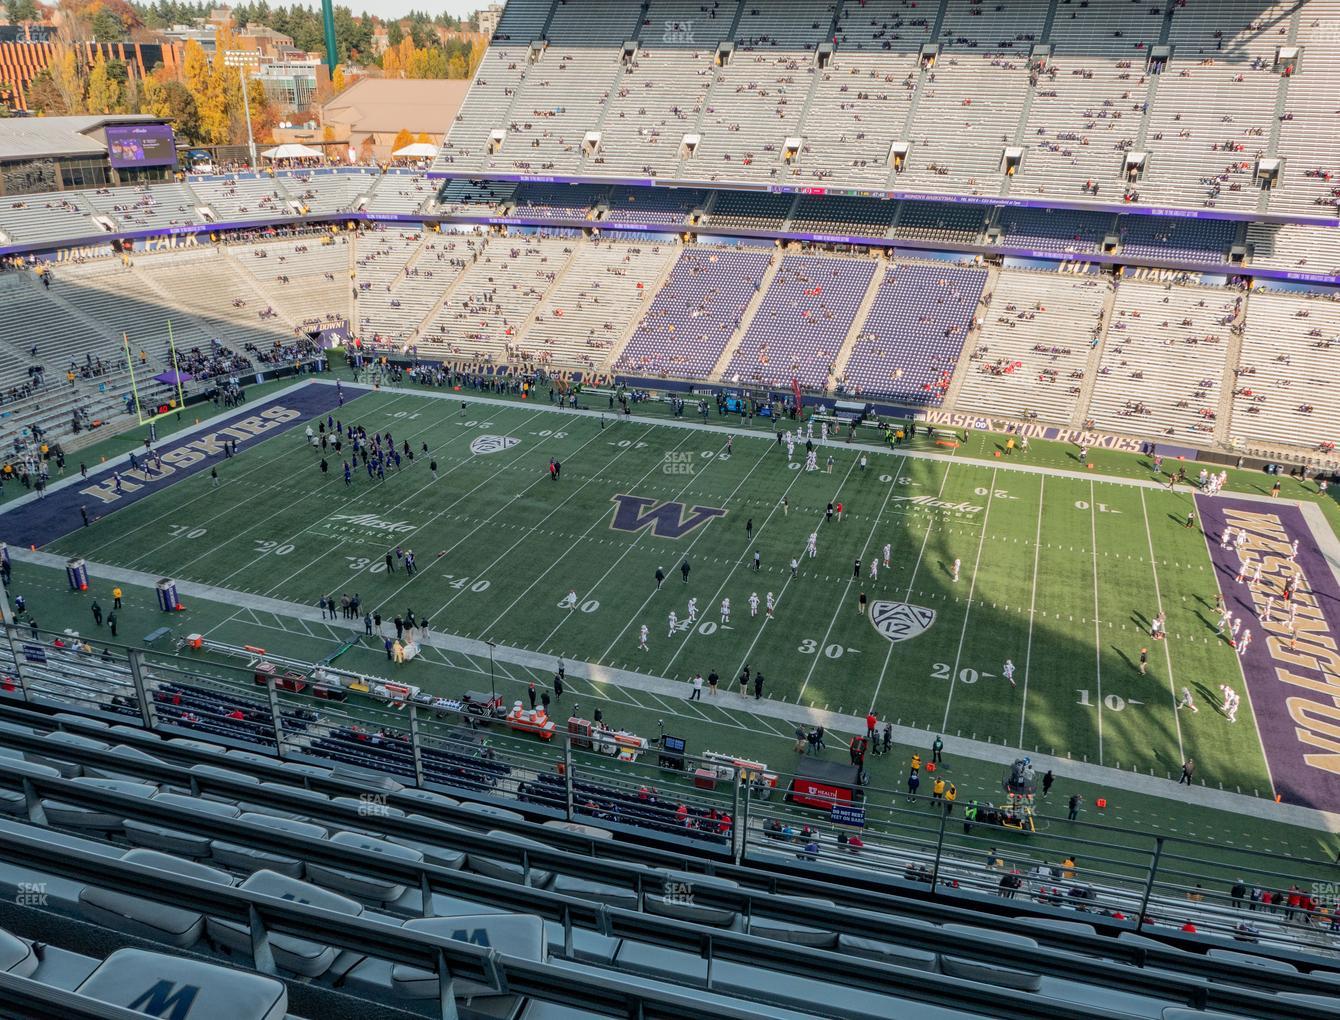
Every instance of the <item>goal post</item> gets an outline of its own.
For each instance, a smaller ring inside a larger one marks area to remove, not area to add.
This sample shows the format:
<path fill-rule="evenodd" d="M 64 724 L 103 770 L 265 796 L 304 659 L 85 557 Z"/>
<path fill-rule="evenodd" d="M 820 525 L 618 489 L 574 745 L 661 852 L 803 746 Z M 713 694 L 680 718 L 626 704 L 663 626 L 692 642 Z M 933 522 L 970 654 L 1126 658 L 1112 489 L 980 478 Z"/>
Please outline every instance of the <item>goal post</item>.
<path fill-rule="evenodd" d="M 130 379 L 131 394 L 134 402 L 134 409 L 138 423 L 142 425 L 150 423 L 168 414 L 180 410 L 185 404 L 181 373 L 178 366 L 173 329 L 171 320 L 166 321 L 169 345 L 171 370 L 174 375 L 176 398 L 171 407 L 161 411 L 152 406 L 146 410 L 140 394 L 135 362 L 127 333 L 123 331 L 123 350 Z"/>

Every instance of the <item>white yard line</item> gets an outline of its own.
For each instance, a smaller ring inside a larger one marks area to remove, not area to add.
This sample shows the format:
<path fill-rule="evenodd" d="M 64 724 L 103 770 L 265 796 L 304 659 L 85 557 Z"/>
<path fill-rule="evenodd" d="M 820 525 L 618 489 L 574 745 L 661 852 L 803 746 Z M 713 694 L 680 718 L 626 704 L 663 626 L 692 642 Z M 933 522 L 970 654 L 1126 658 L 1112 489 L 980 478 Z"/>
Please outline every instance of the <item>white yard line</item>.
<path fill-rule="evenodd" d="M 495 480 L 495 476 L 490 474 L 470 489 L 436 511 L 428 519 L 408 533 L 401 533 L 396 536 L 396 545 L 407 544 L 409 538 L 419 534 L 477 491 Z M 270 595 L 332 553 L 342 551 L 344 546 L 332 542 L 326 549 L 269 589 L 265 594 Z M 411 502 L 420 494 L 435 485 L 440 479 L 433 478 L 390 507 L 390 511 L 396 510 Z M 443 477 L 475 462 L 480 455 L 473 454 L 442 472 Z M 318 520 L 293 537 L 299 537 L 321 524 L 322 520 Z M 508 460 L 509 466 L 522 457 L 519 453 Z M 522 428 L 533 421 L 533 415 L 517 427 Z"/>
<path fill-rule="evenodd" d="M 537 486 L 548 480 L 548 473 L 542 473 L 488 518 L 478 524 L 444 551 L 449 554 L 459 547 L 516 502 L 521 499 Z M 543 517 L 534 527 L 544 523 L 579 494 L 596 478 L 598 474 L 581 484 Z M 475 578 L 482 578 L 528 537 L 531 529 L 526 529 L 526 533 L 482 570 L 475 574 Z M 597 431 L 569 454 L 564 455 L 565 459 L 575 456 L 603 435 L 603 431 Z M 440 619 L 441 615 L 453 601 L 468 589 L 462 587 L 428 618 Z M 404 591 L 414 581 L 412 576 L 394 592 L 384 597 L 381 604 L 385 605 Z M 634 449 L 634 443 L 622 449 L 609 461 L 610 465 L 626 453 Z M 493 480 L 491 475 L 481 485 Z M 650 428 L 643 435 L 650 434 Z"/>
<path fill-rule="evenodd" d="M 1096 532 L 1096 495 L 1094 482 L 1090 479 L 1091 540 L 1093 565 L 1094 614 L 1095 636 L 1095 657 L 1097 696 L 1096 700 L 1098 747 L 1098 763 L 1102 765 L 1104 756 L 1103 737 L 1103 700 L 1101 666 L 1102 645 L 1101 626 L 1099 615 L 1099 592 Z"/>
<path fill-rule="evenodd" d="M 629 628 L 648 605 L 659 589 L 654 589 L 623 625 L 601 657 L 603 662 L 617 646 Z M 767 458 L 769 452 L 766 448 L 763 455 L 759 457 L 728 496 L 722 502 L 729 506 L 729 502 L 739 491 L 757 469 Z M 597 583 L 597 586 L 605 580 L 623 558 L 628 555 L 648 532 L 642 531 L 634 542 L 628 545 Z M 706 534 L 706 528 L 701 528 L 683 553 L 676 556 L 686 563 L 696 543 Z M 554 628 L 541 644 L 547 644 L 565 621 L 560 621 L 559 625 Z M 705 619 L 710 615 L 713 607 L 709 602 L 700 615 Z"/>
<path fill-rule="evenodd" d="M 189 507 L 203 500 L 216 501 L 219 493 L 210 487 L 203 493 L 119 534 L 113 539 L 87 548 L 82 554 L 90 557 L 100 550 L 112 546 L 125 546 L 130 538 L 142 530 L 160 523 L 170 517 L 179 515 Z M 279 481 L 272 483 L 240 502 L 232 505 L 223 511 L 193 525 L 201 526 L 227 514 L 253 500 L 265 497 L 275 489 L 287 484 L 288 478 L 283 476 Z M 228 481 L 240 481 L 259 473 L 266 473 L 276 464 L 290 456 L 294 451 L 286 448 L 275 457 L 248 468 L 236 478 Z M 147 555 L 158 552 L 173 540 L 169 539 L 152 545 L 150 549 L 127 563 L 132 568 Z M 304 434 L 297 431 L 298 425 L 288 431 L 270 438 L 278 441 L 295 436 L 302 438 Z M 162 489 L 150 494 L 150 497 L 169 491 L 180 481 L 189 480 L 183 478 L 170 483 Z M 239 456 L 260 450 L 269 440 L 265 438 Z M 388 408 L 393 406 L 402 398 L 397 397 L 387 404 Z M 118 508 L 112 508 L 112 513 L 116 513 Z M 136 504 L 127 505 L 127 510 Z"/>
<path fill-rule="evenodd" d="M 1035 554 L 1030 599 L 1028 633 L 1025 661 L 1021 707 L 1019 746 L 1023 747 L 1030 670 L 1039 564 L 1041 543 L 1040 539 L 1045 490 L 1045 476 L 1042 476 L 1040 488 L 1037 526 L 1035 538 Z"/>
<path fill-rule="evenodd" d="M 552 558 L 542 571 L 537 572 L 531 581 L 510 604 L 478 632 L 481 640 L 510 613 L 524 597 L 530 593 L 541 580 L 549 575 L 567 556 L 580 548 L 579 543 L 586 538 L 597 528 L 606 523 L 609 507 L 605 506 L 583 533 L 572 538 L 568 545 L 559 555 Z M 627 491 L 637 491 L 637 487 L 658 470 L 663 470 L 666 462 L 662 460 L 654 463 L 637 480 L 627 487 Z M 536 647 L 542 649 L 547 645 L 555 632 L 566 622 L 566 617 Z M 595 591 L 613 569 L 613 564 L 587 592 L 588 596 Z M 692 482 L 690 481 L 676 493 L 674 498 L 678 499 Z M 686 440 L 681 440 L 669 453 L 677 452 Z M 638 535 L 639 540 L 646 532 Z"/>
<path fill-rule="evenodd" d="M 710 599 L 708 599 L 704 616 L 712 612 L 714 607 L 719 610 L 722 594 L 741 565 L 752 561 L 746 558 L 735 563 L 728 572 L 726 577 Z M 787 499 L 792 488 L 803 473 L 803 469 L 791 473 L 795 475 L 754 533 L 760 536 L 781 506 L 783 499 Z M 697 631 L 696 626 L 688 630 L 670 659 L 662 670 L 667 674 L 674 662 L 684 650 Z"/>
<path fill-rule="evenodd" d="M 924 555 L 934 523 L 934 518 L 928 515 L 927 526 L 904 596 L 903 603 L 907 602 L 914 588 L 915 579 Z M 869 711 L 873 712 L 889 666 L 895 646 L 894 642 L 890 642 L 872 697 Z M 941 500 L 953 463 L 949 462 L 946 467 L 936 498 Z"/>
<path fill-rule="evenodd" d="M 766 629 L 769 619 L 765 616 L 740 662 L 729 677 L 738 678 Z M 853 455 L 852 462 L 830 500 L 835 502 L 843 487 L 856 467 L 859 458 Z M 776 602 L 779 607 L 792 579 L 788 573 L 778 594 Z M 819 522 L 814 531 L 821 531 L 826 521 L 826 503 L 825 510 L 821 515 Z M 802 564 L 807 561 L 803 548 L 797 558 L 801 560 Z M 816 655 L 821 654 L 816 648 Z M 733 681 L 728 679 L 728 683 Z"/>
<path fill-rule="evenodd" d="M 1234 654 L 1238 667 L 1238 674 L 1242 682 L 1241 686 L 1243 693 L 1247 700 L 1252 719 L 1252 725 L 1257 735 L 1262 758 L 1267 774 L 1273 796 L 1278 796 L 1278 790 L 1271 771 L 1270 762 L 1261 733 L 1245 672 L 1245 668 L 1240 655 Z M 1202 525 L 1201 530 L 1217 588 L 1223 593 L 1219 572 L 1214 563 L 1214 556 L 1209 544 L 1211 539 L 1207 531 Z M 1227 602 L 1227 593 L 1224 598 Z M 1192 497 L 1194 503 L 1194 493 Z"/>
<path fill-rule="evenodd" d="M 184 573 L 186 567 L 218 551 L 276 517 L 289 512 L 295 503 L 286 501 L 271 513 L 233 534 L 226 539 L 176 566 L 176 572 Z M 266 551 L 258 553 L 241 566 L 218 581 L 220 585 L 253 565 L 270 552 Z M 298 497 L 299 501 L 324 493 L 325 488 L 336 485 L 338 480 L 333 478 L 325 485 L 305 492 Z M 276 543 L 272 548 L 291 542 L 323 521 L 324 517 L 291 536 Z M 367 493 L 360 491 L 331 510 L 332 514 L 339 511 L 363 498 Z M 435 426 L 429 425 L 410 434 L 405 438 L 417 438 Z M 466 460 L 449 469 L 447 473 L 470 461 Z M 218 495 L 212 488 L 211 493 Z"/>
<path fill-rule="evenodd" d="M 1162 642 L 1165 652 L 1165 659 L 1167 667 L 1169 688 L 1178 743 L 1178 763 L 1186 761 L 1180 724 L 1180 712 L 1177 707 L 1178 702 L 1168 638 L 1165 636 Z M 1153 574 L 1156 600 L 1156 611 L 1160 613 L 1163 611 L 1157 564 L 1147 510 L 1147 502 L 1142 488 L 1140 495 L 1149 551 L 1151 569 Z"/>
<path fill-rule="evenodd" d="M 453 550 L 469 537 L 487 524 L 492 524 L 494 518 L 504 511 L 528 492 L 534 488 L 547 478 L 547 476 L 541 476 L 526 487 L 510 500 L 495 511 L 492 516 L 478 524 L 452 546 Z M 598 480 L 600 476 L 600 469 L 566 496 L 554 507 L 539 520 L 533 527 L 538 527 L 562 509 L 583 492 L 586 487 L 594 481 Z M 531 532 L 528 528 L 525 533 L 499 554 L 493 558 L 493 562 L 488 564 L 483 570 L 475 572 L 476 578 L 481 578 L 500 563 L 504 561 L 513 550 L 531 536 Z M 626 453 L 630 452 L 636 448 L 636 444 L 642 441 L 642 437 L 640 436 L 626 446 L 620 446 L 619 451 L 610 458 L 610 464 L 605 464 L 606 468 L 612 464 Z M 442 613 L 445 613 L 447 607 L 458 599 L 469 588 L 462 588 L 442 604 L 442 607 L 435 612 L 433 617 L 441 617 Z M 585 449 L 604 434 L 604 430 L 600 430 L 600 432 L 596 432 L 592 437 L 570 453 L 564 455 L 574 457 Z M 648 429 L 641 436 L 650 436 L 652 429 Z"/>
<path fill-rule="evenodd" d="M 970 585 L 959 642 L 952 671 L 950 677 L 950 684 L 941 731 L 947 731 L 954 693 L 959 683 L 958 679 L 962 653 L 965 642 L 982 552 L 984 547 L 989 521 L 989 517 L 996 484 L 997 473 L 994 469 L 988 494 L 978 548 L 974 562 L 972 579 Z"/>
<path fill-rule="evenodd" d="M 857 580 L 857 576 L 848 576 L 841 595 L 836 601 L 833 613 L 822 639 L 816 648 L 813 660 L 797 697 L 797 703 L 802 698 L 817 668 L 840 613 L 849 610 L 847 600 L 853 583 Z M 874 539 L 884 512 L 897 485 L 898 474 L 906 464 L 905 456 L 893 471 L 893 476 L 870 530 L 857 558 L 856 569 L 860 571 L 860 576 L 864 577 L 866 553 Z"/>

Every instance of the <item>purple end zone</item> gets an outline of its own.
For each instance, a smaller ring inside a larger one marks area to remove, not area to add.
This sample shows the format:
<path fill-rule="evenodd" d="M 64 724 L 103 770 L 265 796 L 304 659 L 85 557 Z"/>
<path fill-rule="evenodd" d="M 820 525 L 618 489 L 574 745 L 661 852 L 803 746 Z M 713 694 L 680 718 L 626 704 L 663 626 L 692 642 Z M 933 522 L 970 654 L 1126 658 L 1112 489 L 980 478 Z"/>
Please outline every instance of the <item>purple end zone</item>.
<path fill-rule="evenodd" d="M 1197 495 L 1196 500 L 1225 606 L 1253 632 L 1253 640 L 1241 658 L 1249 695 L 1276 790 L 1284 802 L 1340 812 L 1340 651 L 1340 585 L 1314 542 L 1302 511 L 1293 503 L 1253 501 Z M 1261 564 L 1261 583 L 1252 591 L 1250 574 L 1241 585 L 1235 580 L 1240 566 L 1234 549 L 1219 547 L 1226 526 L 1247 532 L 1244 556 L 1249 570 Z M 1293 602 L 1297 603 L 1293 649 L 1288 625 L 1290 606 L 1282 597 L 1283 584 L 1296 568 L 1302 573 Z M 1271 622 L 1262 618 L 1271 596 L 1275 598 Z M 1291 543 L 1298 540 L 1297 560 L 1290 562 Z M 1221 678 L 1204 678 L 1217 686 Z"/>
<path fill-rule="evenodd" d="M 206 423 L 205 429 L 184 437 L 170 437 L 156 446 L 163 462 L 162 473 L 131 469 L 128 457 L 119 456 L 89 473 L 89 477 L 49 493 L 45 499 L 33 500 L 9 510 L 0 509 L 0 537 L 15 547 L 43 546 L 82 527 L 81 506 L 86 507 L 91 518 L 97 518 L 127 506 L 196 473 L 224 463 L 222 448 L 224 440 L 235 440 L 240 451 L 293 428 L 316 415 L 334 410 L 341 400 L 334 385 L 308 384 L 297 390 L 244 407 Z M 343 391 L 346 401 L 367 392 L 365 388 L 345 386 Z M 78 453 L 67 456 L 67 470 L 78 462 Z M 121 492 L 117 494 L 113 473 L 120 472 Z"/>

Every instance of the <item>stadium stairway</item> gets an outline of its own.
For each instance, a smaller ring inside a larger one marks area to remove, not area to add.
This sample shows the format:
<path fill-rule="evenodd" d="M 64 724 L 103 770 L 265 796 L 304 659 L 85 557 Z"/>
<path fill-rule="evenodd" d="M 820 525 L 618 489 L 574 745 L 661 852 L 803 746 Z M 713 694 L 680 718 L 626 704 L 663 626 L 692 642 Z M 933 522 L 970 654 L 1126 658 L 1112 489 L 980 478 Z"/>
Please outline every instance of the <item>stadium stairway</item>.
<path fill-rule="evenodd" d="M 615 364 L 622 355 L 625 348 L 634 335 L 655 298 L 670 278 L 678 259 L 678 252 L 665 260 L 664 264 L 653 280 L 648 281 L 642 306 L 637 309 L 637 314 L 631 316 L 626 326 L 616 340 L 612 343 L 605 359 L 596 369 L 599 374 L 611 373 Z"/>
<path fill-rule="evenodd" d="M 422 340 L 425 329 L 435 323 L 443 310 L 452 299 L 463 280 L 467 278 L 468 272 L 462 271 L 456 273 L 449 283 L 443 288 L 441 293 L 414 327 L 411 336 L 431 350 L 433 344 Z"/>
<path fill-rule="evenodd" d="M 1071 427 L 1082 428 L 1089 419 L 1089 409 L 1108 338 L 1108 333 L 1113 317 L 1116 300 L 1117 287 L 1111 287 L 1106 295 L 1102 311 L 1102 319 L 1103 329 L 1097 343 L 1092 345 L 1084 370 L 1085 375 L 1075 407 L 1074 415 L 1069 423 Z"/>
<path fill-rule="evenodd" d="M 881 260 L 856 311 L 847 334 L 833 359 L 832 368 L 826 385 L 831 388 L 837 380 L 843 378 L 847 364 L 855 348 L 859 337 L 868 320 L 872 308 L 879 294 L 879 290 L 889 266 L 887 261 Z"/>
<path fill-rule="evenodd" d="M 554 295 L 558 294 L 564 280 L 583 257 L 589 242 L 584 238 L 573 243 L 572 251 L 549 281 L 542 294 L 532 305 L 521 322 L 516 325 L 514 342 L 525 347 L 531 329 L 536 325 L 542 309 L 548 307 Z"/>
<path fill-rule="evenodd" d="M 588 826 L 530 820 L 522 812 L 408 787 L 361 769 L 293 763 L 203 740 L 169 738 L 96 719 L 0 707 L 0 890 L 0 926 L 50 933 L 57 919 L 95 924 L 163 949 L 189 950 L 203 960 L 251 967 L 296 987 L 310 986 L 437 1015 L 442 961 L 455 977 L 454 993 L 474 1007 L 524 995 L 534 976 L 583 994 L 640 983 L 644 994 L 682 999 L 686 1016 L 739 1015 L 864 1017 L 914 1009 L 918 1017 L 1209 1018 L 1201 1009 L 1301 1020 L 1340 988 L 1337 959 L 1296 953 L 1291 964 L 1268 949 L 1204 937 L 1172 941 L 1135 934 L 1101 916 L 1041 910 L 964 895 L 899 892 L 849 864 L 814 869 L 795 851 L 766 852 L 735 865 L 604 835 Z M 35 888 L 41 917 L 16 909 Z"/>
<path fill-rule="evenodd" d="M 691 126 L 686 124 L 683 130 L 684 135 L 695 134 L 701 137 L 705 120 L 713 106 L 712 101 L 720 69 L 715 65 L 710 72 L 713 76 L 712 83 L 703 97 Z M 729 31 L 721 38 L 732 41 L 739 38 L 740 25 L 747 5 L 745 0 L 725 0 L 725 11 L 720 11 L 719 7 L 715 8 L 722 16 L 731 18 Z M 675 166 L 673 176 L 679 178 L 695 176 L 690 156 L 681 155 Z"/>
<path fill-rule="evenodd" d="M 760 280 L 755 293 L 751 298 L 740 318 L 739 322 L 712 369 L 707 375 L 708 380 L 730 382 L 722 377 L 738 350 L 755 315 L 763 303 L 783 262 L 783 254 L 774 253 Z"/>
<path fill-rule="evenodd" d="M 1250 290 L 1243 290 L 1242 301 L 1237 316 L 1227 331 L 1224 375 L 1220 389 L 1215 434 L 1215 441 L 1222 444 L 1229 444 L 1232 431 L 1232 414 L 1238 386 L 1237 371 L 1242 364 L 1245 329 L 1251 307 L 1252 297 Z"/>
<path fill-rule="evenodd" d="M 943 401 L 943 407 L 953 407 L 957 405 L 966 375 L 972 370 L 971 354 L 976 348 L 983 329 L 983 325 L 990 310 L 980 299 L 973 313 L 973 321 L 965 336 L 961 354 L 958 359 Z M 987 268 L 987 277 L 982 290 L 983 296 L 994 294 L 1002 272 L 999 266 L 992 265 Z"/>

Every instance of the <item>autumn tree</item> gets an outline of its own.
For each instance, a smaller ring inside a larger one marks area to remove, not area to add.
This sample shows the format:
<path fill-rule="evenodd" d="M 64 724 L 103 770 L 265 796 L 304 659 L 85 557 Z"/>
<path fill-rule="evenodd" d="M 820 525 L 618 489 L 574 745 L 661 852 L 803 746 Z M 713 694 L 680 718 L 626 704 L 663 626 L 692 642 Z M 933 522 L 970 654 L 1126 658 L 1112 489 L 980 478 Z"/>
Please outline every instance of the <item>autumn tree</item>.
<path fill-rule="evenodd" d="M 17 24 L 24 24 L 42 21 L 42 15 L 36 0 L 10 0 L 5 4 L 10 22 Z"/>
<path fill-rule="evenodd" d="M 280 114 L 276 104 L 271 101 L 265 89 L 264 83 L 256 78 L 247 78 L 248 97 L 252 120 L 252 128 L 255 141 L 261 144 L 271 144 L 273 140 L 273 133 L 280 120 Z M 234 128 L 234 137 L 238 143 L 246 138 L 245 112 L 240 102 L 240 94 L 236 111 L 237 119 Z"/>
<path fill-rule="evenodd" d="M 331 77 L 331 88 L 334 95 L 340 94 L 347 86 L 346 76 L 342 64 L 335 67 Z"/>
<path fill-rule="evenodd" d="M 48 66 L 53 84 L 60 98 L 60 103 L 65 113 L 70 115 L 83 114 L 85 110 L 84 102 L 85 84 L 84 75 L 73 49 L 59 44 L 53 58 Z"/>
<path fill-rule="evenodd" d="M 188 39 L 185 45 L 182 60 L 182 82 L 193 97 L 197 99 L 207 90 L 210 74 L 210 64 L 208 56 L 199 42 L 194 39 Z"/>
<path fill-rule="evenodd" d="M 414 79 L 444 79 L 448 77 L 448 60 L 445 52 L 441 47 L 433 46 L 423 49 L 417 49 L 412 58 L 406 66 L 406 77 Z"/>
<path fill-rule="evenodd" d="M 391 152 L 394 153 L 414 142 L 414 135 L 406 128 L 402 128 L 396 135 L 391 146 Z"/>
<path fill-rule="evenodd" d="M 169 120 L 172 124 L 177 135 L 192 144 L 198 143 L 202 138 L 199 116 L 194 97 L 184 83 L 168 75 L 161 67 L 145 82 L 141 107 L 143 112 Z"/>
<path fill-rule="evenodd" d="M 88 77 L 86 100 L 86 107 L 89 113 L 106 115 L 120 112 L 122 97 L 121 84 L 109 73 L 108 62 L 100 49 Z"/>
<path fill-rule="evenodd" d="M 126 26 L 117 12 L 109 7 L 102 7 L 93 14 L 90 23 L 90 27 L 94 41 L 103 43 L 121 41 L 126 36 Z"/>
<path fill-rule="evenodd" d="M 26 102 L 29 110 L 43 116 L 62 116 L 69 115 L 70 111 L 61 90 L 57 85 L 50 68 L 44 68 L 35 75 L 27 86 Z"/>

